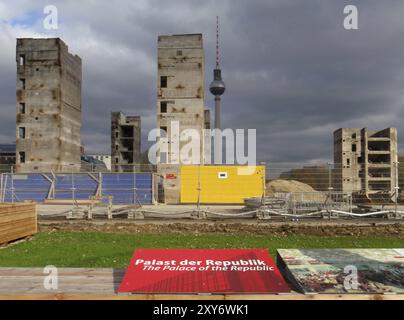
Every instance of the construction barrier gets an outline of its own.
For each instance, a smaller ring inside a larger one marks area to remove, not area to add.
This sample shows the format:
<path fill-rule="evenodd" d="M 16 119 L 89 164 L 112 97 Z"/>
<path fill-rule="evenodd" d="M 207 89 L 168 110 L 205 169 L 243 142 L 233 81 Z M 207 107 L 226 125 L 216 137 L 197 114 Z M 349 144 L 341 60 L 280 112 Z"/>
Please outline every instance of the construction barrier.
<path fill-rule="evenodd" d="M 67 200 L 76 201 L 92 199 L 105 199 L 109 196 L 112 196 L 113 204 L 150 204 L 154 203 L 154 177 L 152 173 L 76 173 L 64 174 L 30 173 L 26 174 L 20 173 L 4 173 L 1 175 L 0 202 L 20 202 L 29 200 L 39 202 L 43 202 L 47 200 Z"/>

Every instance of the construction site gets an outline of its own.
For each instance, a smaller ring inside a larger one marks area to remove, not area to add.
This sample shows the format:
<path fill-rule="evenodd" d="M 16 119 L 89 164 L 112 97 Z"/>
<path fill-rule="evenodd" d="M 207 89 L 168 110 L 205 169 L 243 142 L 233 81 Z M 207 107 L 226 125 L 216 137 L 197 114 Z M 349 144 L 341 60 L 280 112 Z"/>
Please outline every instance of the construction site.
<path fill-rule="evenodd" d="M 99 157 L 92 162 L 83 156 L 80 134 L 81 120 L 81 58 L 68 52 L 68 45 L 58 38 L 46 39 L 17 39 L 16 54 L 17 69 L 16 136 L 15 154 L 8 147 L 1 165 L 0 188 L 0 202 L 7 203 L 36 202 L 39 206 L 38 219 L 58 218 L 90 220 L 100 218 L 153 219 L 246 219 L 300 221 L 299 219 L 365 219 L 372 218 L 402 220 L 404 199 L 400 191 L 404 181 L 404 167 L 400 165 L 397 147 L 397 129 L 389 128 L 379 131 L 371 131 L 366 128 L 342 128 L 334 131 L 334 162 L 308 166 L 304 164 L 266 163 L 252 167 L 218 163 L 210 164 L 211 151 L 206 152 L 211 146 L 215 156 L 222 148 L 222 136 L 214 140 L 213 146 L 201 142 L 196 166 L 191 164 L 173 149 L 157 153 L 157 164 L 151 164 L 141 153 L 141 115 L 128 116 L 118 111 L 111 110 L 111 154 L 104 156 L 110 160 L 107 167 Z M 176 133 L 171 131 L 176 124 L 180 132 L 185 129 L 193 129 L 202 137 L 204 129 L 221 129 L 221 96 L 226 92 L 220 69 L 218 32 L 216 51 L 216 65 L 209 90 L 214 97 L 215 107 L 212 113 L 206 106 L 204 84 L 205 80 L 203 38 L 202 34 L 165 35 L 157 37 L 157 49 L 156 128 L 160 130 L 162 143 L 169 147 L 178 144 Z M 241 174 L 242 169 L 252 169 L 250 174 Z"/>
<path fill-rule="evenodd" d="M 231 113 L 222 102 L 233 92 L 227 89 L 225 68 L 223 74 L 219 43 L 219 17 L 216 21 L 215 54 L 205 52 L 205 35 L 201 33 L 164 35 L 155 36 L 155 82 L 153 86 L 152 107 L 153 130 L 145 133 L 142 127 L 149 122 L 150 114 L 140 114 L 136 108 L 119 110 L 111 105 L 107 119 L 108 137 L 101 144 L 107 145 L 108 152 L 88 152 L 82 140 L 82 88 L 86 78 L 81 75 L 87 63 L 60 38 L 17 38 L 15 50 L 16 73 L 15 141 L 0 146 L 0 299 L 13 297 L 53 299 L 76 298 L 91 299 L 98 296 L 104 299 L 120 297 L 155 299 L 159 293 L 221 294 L 208 299 L 249 298 L 258 293 L 269 299 L 281 299 L 280 293 L 288 299 L 317 299 L 315 295 L 321 293 L 335 299 L 351 299 L 346 293 L 360 293 L 359 299 L 402 299 L 404 291 L 403 274 L 403 245 L 404 227 L 404 160 L 399 153 L 397 128 L 335 128 L 329 134 L 330 161 L 304 162 L 259 162 L 255 157 L 265 146 L 257 144 L 253 163 L 249 163 L 250 140 L 241 146 L 243 162 L 239 161 L 238 142 L 230 141 L 224 131 L 238 137 L 237 129 L 223 129 L 222 121 Z M 42 269 L 44 265 L 60 267 L 61 286 L 54 291 L 42 288 Z M 357 265 L 365 282 L 353 292 L 346 289 L 343 276 L 347 262 Z M 210 266 L 219 267 L 219 273 L 202 273 L 201 277 L 195 273 L 174 274 L 179 271 L 195 271 L 199 261 L 189 261 L 190 257 L 198 258 L 204 253 Z M 160 270 L 155 261 L 174 273 L 147 283 L 147 271 L 155 276 Z M 226 273 L 224 257 L 230 266 L 235 260 L 239 267 L 231 270 L 240 273 Z M 206 72 L 205 58 L 213 61 L 214 69 Z M 131 270 L 146 261 L 154 263 L 137 268 L 131 283 Z M 143 256 L 129 260 L 134 248 Z M 144 136 L 155 138 L 153 146 L 146 143 Z M 248 274 L 243 271 L 264 271 L 268 274 Z M 252 296 L 236 296 L 245 292 Z"/>

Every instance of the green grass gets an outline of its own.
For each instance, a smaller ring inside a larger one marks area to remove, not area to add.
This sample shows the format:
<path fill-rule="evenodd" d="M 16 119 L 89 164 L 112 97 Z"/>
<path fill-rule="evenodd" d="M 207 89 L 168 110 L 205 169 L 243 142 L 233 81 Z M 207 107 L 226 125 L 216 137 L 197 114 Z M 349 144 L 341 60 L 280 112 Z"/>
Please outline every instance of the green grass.
<path fill-rule="evenodd" d="M 47 265 L 54 265 L 58 267 L 106 267 L 125 268 L 128 264 L 135 248 L 267 248 L 275 259 L 277 248 L 404 248 L 404 239 L 400 238 L 380 236 L 360 236 L 339 236 L 327 237 L 298 235 L 281 237 L 274 236 L 228 235 L 175 235 L 171 234 L 153 235 L 139 235 L 115 234 L 91 232 L 52 232 L 37 234 L 32 241 L 20 243 L 0 250 L 0 267 L 43 267 Z"/>

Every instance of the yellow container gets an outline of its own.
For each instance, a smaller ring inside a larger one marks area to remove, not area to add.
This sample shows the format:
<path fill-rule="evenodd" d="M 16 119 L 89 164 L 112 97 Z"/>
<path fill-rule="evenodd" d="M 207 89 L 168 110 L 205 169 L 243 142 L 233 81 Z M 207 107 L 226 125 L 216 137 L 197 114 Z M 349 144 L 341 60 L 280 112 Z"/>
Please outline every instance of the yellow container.
<path fill-rule="evenodd" d="M 197 203 L 198 199 L 198 177 L 200 177 L 200 203 L 225 204 L 237 204 L 244 203 L 244 198 L 255 197 L 262 197 L 265 180 L 265 166 L 199 166 L 189 165 L 191 166 L 182 166 L 180 175 L 181 183 L 181 203 Z"/>

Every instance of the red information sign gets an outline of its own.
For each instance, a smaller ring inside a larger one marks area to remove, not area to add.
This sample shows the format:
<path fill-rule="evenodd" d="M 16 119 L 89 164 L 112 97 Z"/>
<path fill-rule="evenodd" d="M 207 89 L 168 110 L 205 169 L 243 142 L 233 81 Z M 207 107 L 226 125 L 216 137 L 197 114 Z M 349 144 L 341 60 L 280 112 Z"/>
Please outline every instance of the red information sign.
<path fill-rule="evenodd" d="M 117 292 L 150 293 L 280 293 L 291 292 L 267 250 L 262 249 L 144 249 L 139 249 L 134 253 L 129 266 Z"/>

